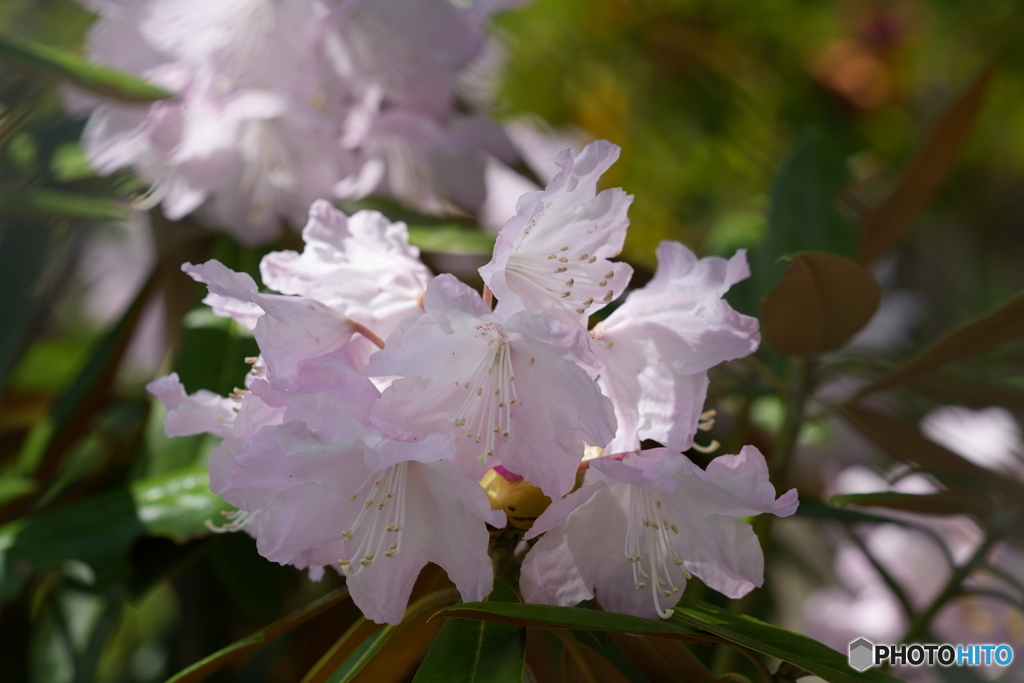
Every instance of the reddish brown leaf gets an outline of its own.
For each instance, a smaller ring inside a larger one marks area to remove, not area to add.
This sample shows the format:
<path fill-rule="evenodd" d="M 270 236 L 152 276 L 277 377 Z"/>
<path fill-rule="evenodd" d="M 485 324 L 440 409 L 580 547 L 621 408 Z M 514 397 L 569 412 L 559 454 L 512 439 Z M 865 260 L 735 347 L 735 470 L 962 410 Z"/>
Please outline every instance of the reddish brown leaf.
<path fill-rule="evenodd" d="M 942 337 L 895 370 L 873 382 L 858 393 L 863 396 L 887 387 L 914 380 L 945 365 L 980 354 L 996 347 L 1024 336 L 1024 294 L 1020 294 L 991 312 L 973 319 Z"/>
<path fill-rule="evenodd" d="M 653 683 L 711 683 L 712 675 L 684 644 L 664 639 L 656 639 L 625 634 L 609 634 L 646 677 Z"/>
<path fill-rule="evenodd" d="M 864 217 L 861 224 L 861 239 L 860 262 L 868 265 L 895 247 L 908 232 L 921 211 L 926 207 L 950 175 L 972 130 L 993 73 L 993 65 L 987 65 L 975 80 L 944 112 L 930 133 L 916 157 L 905 169 L 889 195 Z"/>
<path fill-rule="evenodd" d="M 842 256 L 821 252 L 800 254 L 796 257 L 778 285 L 769 292 L 761 306 L 763 336 L 773 349 L 782 354 L 804 356 L 836 348 L 842 345 L 870 320 L 878 306 L 881 294 L 878 284 L 867 269 Z"/>

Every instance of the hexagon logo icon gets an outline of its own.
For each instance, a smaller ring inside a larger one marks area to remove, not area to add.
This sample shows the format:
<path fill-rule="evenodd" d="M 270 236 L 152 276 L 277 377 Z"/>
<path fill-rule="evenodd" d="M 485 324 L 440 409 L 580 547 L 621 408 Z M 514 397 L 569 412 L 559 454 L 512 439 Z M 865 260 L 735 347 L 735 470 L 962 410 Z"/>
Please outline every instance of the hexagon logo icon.
<path fill-rule="evenodd" d="M 857 671 L 862 672 L 873 666 L 874 654 L 874 644 L 864 638 L 860 638 L 850 643 L 849 648 L 849 665 Z"/>

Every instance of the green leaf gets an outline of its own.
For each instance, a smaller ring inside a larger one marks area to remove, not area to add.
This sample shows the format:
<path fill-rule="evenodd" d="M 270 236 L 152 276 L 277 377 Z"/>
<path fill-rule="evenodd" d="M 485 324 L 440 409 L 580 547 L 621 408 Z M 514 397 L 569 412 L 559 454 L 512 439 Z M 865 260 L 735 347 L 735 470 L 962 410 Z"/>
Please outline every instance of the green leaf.
<path fill-rule="evenodd" d="M 0 211 L 7 215 L 40 218 L 56 217 L 122 221 L 128 219 L 129 211 L 125 205 L 111 200 L 47 189 L 34 189 L 0 190 Z"/>
<path fill-rule="evenodd" d="M 701 636 L 688 629 L 667 621 L 656 621 L 639 617 L 576 607 L 562 607 L 528 604 L 475 602 L 456 605 L 441 612 L 438 616 L 476 619 L 506 625 L 548 628 L 564 628 L 626 633 L 646 634 L 692 640 L 696 642 L 707 642 Z"/>
<path fill-rule="evenodd" d="M 684 596 L 676 607 L 670 621 L 706 631 L 749 649 L 793 664 L 831 683 L 900 683 L 897 679 L 877 669 L 858 672 L 849 667 L 846 656 L 808 637 L 769 624 L 749 616 L 733 613 L 696 599 Z"/>
<path fill-rule="evenodd" d="M 295 611 L 254 634 L 229 645 L 190 666 L 168 679 L 166 683 L 193 683 L 203 680 L 226 666 L 240 657 L 260 648 L 348 598 L 348 590 L 344 588 L 335 591 Z"/>
<path fill-rule="evenodd" d="M 460 619 L 447 619 L 436 637 L 414 679 L 414 683 L 520 683 L 522 679 L 526 647 L 526 630 L 522 627 L 510 626 Z M 513 590 L 498 580 L 487 602 L 518 603 L 518 598 Z"/>
<path fill-rule="evenodd" d="M 496 623 L 551 628 L 580 628 L 613 632 L 638 633 L 709 643 L 725 640 L 762 654 L 772 656 L 800 667 L 832 683 L 898 683 L 897 679 L 877 670 L 858 673 L 849 667 L 845 656 L 812 639 L 766 623 L 748 616 L 735 614 L 696 599 L 683 596 L 670 620 L 658 621 L 631 616 L 576 608 L 500 603 L 471 603 L 454 606 L 440 615 L 479 619 Z M 690 629 L 709 633 L 718 638 L 709 638 Z"/>
<path fill-rule="evenodd" d="M 41 76 L 55 78 L 66 81 L 87 90 L 113 99 L 130 102 L 148 102 L 170 98 L 173 94 L 128 74 L 94 64 L 73 53 L 37 43 L 22 37 L 0 32 L 0 61 Z"/>
<path fill-rule="evenodd" d="M 219 512 L 232 509 L 209 489 L 209 479 L 204 467 L 194 467 L 151 479 L 137 481 L 130 486 L 96 496 L 63 508 L 23 518 L 0 527 L 0 601 L 13 598 L 28 575 L 57 566 L 71 558 L 91 564 L 100 581 L 124 577 L 127 572 L 126 556 L 132 541 L 145 534 L 168 537 L 178 541 L 206 534 L 205 520 L 219 518 Z"/>
<path fill-rule="evenodd" d="M 37 283 L 41 274 L 51 234 L 50 228 L 44 225 L 18 222 L 4 224 L 0 233 L 0 291 L 4 292 L 0 300 L 0 320 L 4 321 L 0 329 L 0 388 L 23 350 L 25 330 L 32 317 L 34 296 Z"/>
<path fill-rule="evenodd" d="M 355 677 L 383 647 L 392 636 L 406 624 L 428 612 L 458 600 L 458 592 L 454 589 L 444 589 L 429 594 L 413 603 L 407 608 L 401 624 L 396 625 L 388 624 L 378 629 L 358 646 L 335 670 L 328 679 L 328 683 L 347 683 Z M 311 680 L 312 670 L 304 680 Z"/>
<path fill-rule="evenodd" d="M 433 226 L 412 226 L 408 227 L 410 243 L 427 252 L 463 254 L 480 254 L 489 255 L 493 250 L 495 240 L 494 236 L 460 224 L 449 224 Z"/>
<path fill-rule="evenodd" d="M 800 134 L 779 171 L 771 188 L 768 215 L 769 229 L 764 241 L 750 252 L 752 277 L 738 284 L 728 298 L 745 313 L 756 315 L 761 299 L 776 286 L 786 269 L 778 260 L 782 257 L 805 251 L 827 252 L 853 259 L 857 254 L 857 234 L 853 225 L 837 209 L 839 194 L 850 183 L 843 153 L 820 131 L 811 127 Z"/>

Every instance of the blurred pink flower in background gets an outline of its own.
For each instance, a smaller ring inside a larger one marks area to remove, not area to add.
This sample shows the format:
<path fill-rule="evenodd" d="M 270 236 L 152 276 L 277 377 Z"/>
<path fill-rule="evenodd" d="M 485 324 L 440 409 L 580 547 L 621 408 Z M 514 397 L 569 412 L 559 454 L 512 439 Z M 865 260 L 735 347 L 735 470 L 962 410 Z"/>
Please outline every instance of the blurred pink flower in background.
<path fill-rule="evenodd" d="M 66 97 L 71 110 L 91 113 L 82 141 L 91 163 L 103 175 L 129 166 L 151 185 L 150 202 L 161 202 L 164 213 L 174 221 L 200 208 L 203 220 L 252 246 L 273 240 L 284 224 L 300 225 L 310 204 L 318 198 L 357 198 L 380 189 L 425 211 L 477 210 L 484 200 L 484 166 L 487 153 L 512 163 L 516 154 L 501 128 L 484 116 L 457 111 L 456 94 L 460 72 L 480 54 L 490 9 L 501 9 L 502 3 L 456 5 L 445 0 L 328 2 L 324 0 L 234 0 L 210 3 L 193 0 L 93 0 L 89 6 L 101 16 L 90 30 L 87 52 L 91 59 L 140 75 L 176 96 L 147 106 L 105 103 L 72 91 Z"/>

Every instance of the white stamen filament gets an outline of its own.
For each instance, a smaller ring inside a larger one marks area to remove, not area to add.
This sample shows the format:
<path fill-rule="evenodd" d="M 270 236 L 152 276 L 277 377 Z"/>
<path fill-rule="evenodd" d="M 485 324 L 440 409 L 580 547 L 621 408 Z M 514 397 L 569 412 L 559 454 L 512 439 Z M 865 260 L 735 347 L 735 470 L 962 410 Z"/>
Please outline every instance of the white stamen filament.
<path fill-rule="evenodd" d="M 396 556 L 401 550 L 402 532 L 405 521 L 405 488 L 409 463 L 402 462 L 381 472 L 372 473 L 365 479 L 351 499 L 364 499 L 357 517 L 350 529 L 342 532 L 346 545 L 354 543 L 354 549 L 347 554 L 352 560 L 338 560 L 345 577 L 354 578 L 373 565 L 384 548 L 383 556 L 389 558 Z M 357 565 L 353 571 L 352 563 Z"/>
<path fill-rule="evenodd" d="M 205 520 L 205 525 L 207 529 L 214 533 L 228 533 L 243 530 L 253 523 L 263 510 L 256 510 L 251 512 L 242 510 L 236 510 L 234 511 L 224 511 L 220 514 L 230 521 L 219 527 L 213 524 L 212 520 Z"/>
<path fill-rule="evenodd" d="M 662 609 L 660 602 L 661 597 L 668 598 L 680 591 L 672 581 L 667 560 L 671 559 L 689 579 L 689 573 L 682 569 L 683 562 L 675 553 L 671 537 L 678 533 L 678 528 L 669 518 L 656 492 L 629 485 L 628 517 L 624 553 L 625 559 L 631 563 L 634 584 L 637 589 L 650 588 L 657 613 L 664 619 L 672 615 L 673 609 Z"/>
<path fill-rule="evenodd" d="M 497 437 L 507 438 L 511 430 L 511 407 L 518 399 L 515 387 L 511 359 L 511 345 L 505 339 L 493 338 L 489 345 L 496 347 L 492 355 L 488 355 L 475 371 L 468 381 L 460 382 L 462 389 L 467 391 L 467 395 L 454 417 L 454 423 L 459 430 L 465 429 L 465 436 L 481 445 L 481 453 L 478 457 L 481 463 L 495 454 Z"/>
<path fill-rule="evenodd" d="M 535 253 L 515 253 L 510 256 L 506 267 L 509 272 L 519 275 L 536 286 L 546 298 L 563 308 L 567 312 L 584 316 L 597 299 L 606 303 L 614 297 L 614 289 L 606 289 L 614 275 L 614 271 L 601 272 L 606 264 L 596 264 L 597 257 L 583 252 L 570 259 L 557 253 L 546 255 Z M 570 251 L 568 246 L 559 247 L 559 253 Z M 594 292 L 593 288 L 606 290 L 600 293 Z"/>

